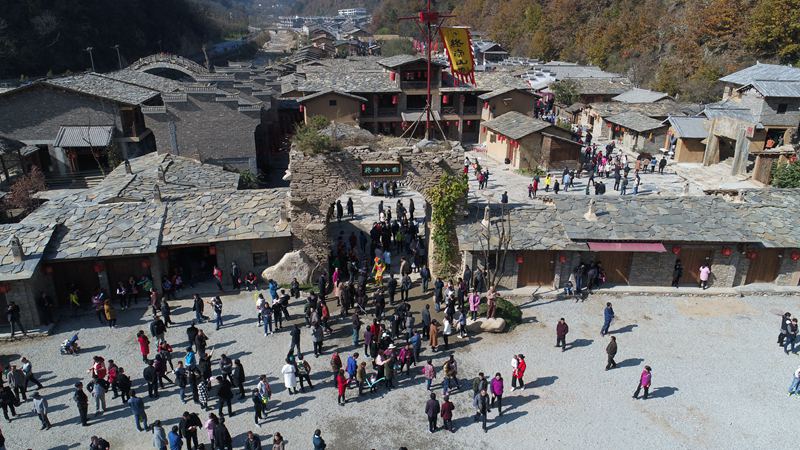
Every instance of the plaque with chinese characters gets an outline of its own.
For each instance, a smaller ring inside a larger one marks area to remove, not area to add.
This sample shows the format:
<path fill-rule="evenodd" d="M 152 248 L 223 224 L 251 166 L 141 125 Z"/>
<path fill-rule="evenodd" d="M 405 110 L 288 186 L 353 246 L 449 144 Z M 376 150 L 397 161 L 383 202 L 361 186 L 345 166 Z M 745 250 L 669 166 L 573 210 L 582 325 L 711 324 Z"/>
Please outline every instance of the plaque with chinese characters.
<path fill-rule="evenodd" d="M 377 161 L 373 162 L 361 162 L 361 174 L 365 177 L 399 177 L 403 175 L 402 164 L 401 162 L 393 161 Z"/>

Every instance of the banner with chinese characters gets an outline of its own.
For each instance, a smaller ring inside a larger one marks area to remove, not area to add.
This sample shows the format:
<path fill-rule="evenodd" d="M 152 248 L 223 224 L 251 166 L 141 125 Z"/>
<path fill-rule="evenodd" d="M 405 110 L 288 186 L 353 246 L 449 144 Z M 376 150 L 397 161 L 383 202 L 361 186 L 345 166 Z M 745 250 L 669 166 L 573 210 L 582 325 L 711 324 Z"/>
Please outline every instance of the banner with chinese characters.
<path fill-rule="evenodd" d="M 439 31 L 447 53 L 451 68 L 452 73 L 454 77 L 466 83 L 475 84 L 474 73 L 474 59 L 469 29 L 462 27 L 441 27 Z"/>
<path fill-rule="evenodd" d="M 361 172 L 363 177 L 399 177 L 403 175 L 402 167 L 402 163 L 398 161 L 375 161 L 371 162 L 365 162 L 361 163 Z"/>

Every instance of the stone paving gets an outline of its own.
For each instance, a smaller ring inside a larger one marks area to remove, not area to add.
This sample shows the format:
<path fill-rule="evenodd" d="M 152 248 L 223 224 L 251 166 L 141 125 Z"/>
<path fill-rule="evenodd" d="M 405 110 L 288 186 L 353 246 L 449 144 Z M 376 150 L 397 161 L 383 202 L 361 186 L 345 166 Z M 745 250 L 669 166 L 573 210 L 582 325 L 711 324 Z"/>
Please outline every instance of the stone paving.
<path fill-rule="evenodd" d="M 780 314 L 786 310 L 797 312 L 800 304 L 796 298 L 751 297 L 737 298 L 592 297 L 583 303 L 524 297 L 513 300 L 522 306 L 524 323 L 507 335 L 473 335 L 469 340 L 451 339 L 462 379 L 471 379 L 477 371 L 504 374 L 506 385 L 503 416 L 490 413 L 486 435 L 473 421 L 470 394 L 454 393 L 456 433 L 427 434 L 423 411 L 427 393 L 418 367 L 413 379 L 400 376 L 395 389 L 357 397 L 349 390 L 347 406 L 337 406 L 328 363 L 332 351 L 352 352 L 349 326 L 335 321 L 333 338 L 325 342 L 325 353 L 319 360 L 308 354 L 310 347 L 308 330 L 303 328 L 301 346 L 311 365 L 315 389 L 293 396 L 285 392 L 279 371 L 290 340 L 285 330 L 267 338 L 255 324 L 251 293 L 225 295 L 225 326 L 217 332 L 211 324 L 203 324 L 216 360 L 223 353 L 242 360 L 247 376 L 247 389 L 253 389 L 257 374 L 268 374 L 273 391 L 268 420 L 259 428 L 253 424 L 249 400 L 233 402 L 236 415 L 226 420 L 236 448 L 242 448 L 247 430 L 254 430 L 266 443 L 277 430 L 288 440 L 289 448 L 309 448 L 313 429 L 320 428 L 331 449 L 367 448 L 390 449 L 404 445 L 410 448 L 585 448 L 589 443 L 598 448 L 794 448 L 793 439 L 785 433 L 800 426 L 800 420 L 792 411 L 798 400 L 785 395 L 800 358 L 785 354 L 775 343 Z M 93 433 L 107 438 L 115 449 L 151 449 L 151 434 L 136 431 L 129 411 L 108 394 L 108 411 L 94 419 L 94 404 L 90 403 L 90 427 L 78 426 L 75 407 L 71 400 L 72 384 L 85 377 L 93 354 L 112 358 L 130 374 L 140 395 L 142 365 L 135 339 L 136 329 L 147 329 L 145 310 L 141 307 L 121 312 L 117 329 L 100 326 L 92 314 L 74 320 L 64 317 L 53 336 L 0 345 L 4 364 L 27 355 L 45 387 L 41 392 L 49 401 L 52 430 L 38 433 L 39 423 L 26 402 L 17 409 L 19 416 L 2 427 L 9 448 L 57 449 L 84 448 Z M 175 387 L 169 384 L 158 401 L 145 398 L 149 422 L 160 419 L 168 431 L 184 410 L 201 412 L 199 406 L 179 403 Z M 613 301 L 617 317 L 610 329 L 619 342 L 618 368 L 604 372 L 606 338 L 598 336 L 605 300 Z M 188 300 L 173 301 L 175 324 L 166 335 L 176 348 L 174 358 L 181 358 L 187 323 L 193 317 Z M 513 353 L 525 354 L 527 390 L 510 392 L 510 360 Z M 653 366 L 653 387 L 648 401 L 630 398 L 644 364 Z M 59 356 L 58 345 L 78 329 L 84 350 L 80 356 Z M 559 317 L 565 317 L 570 327 L 566 353 L 554 348 L 554 327 Z M 432 353 L 424 344 L 422 358 L 432 357 L 439 368 L 448 352 Z M 412 294 L 412 308 L 417 318 L 424 299 L 416 289 Z M 290 309 L 295 317 L 303 311 L 297 302 Z M 440 395 L 441 374 L 434 385 Z M 209 443 L 205 433 L 200 433 L 200 442 Z"/>

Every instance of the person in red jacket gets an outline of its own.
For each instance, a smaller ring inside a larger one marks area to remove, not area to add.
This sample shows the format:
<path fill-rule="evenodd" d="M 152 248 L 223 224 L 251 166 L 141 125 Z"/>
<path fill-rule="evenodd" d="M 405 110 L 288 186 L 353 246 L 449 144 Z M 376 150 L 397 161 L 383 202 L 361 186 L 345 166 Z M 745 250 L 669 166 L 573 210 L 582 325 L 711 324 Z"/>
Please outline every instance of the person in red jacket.
<path fill-rule="evenodd" d="M 339 405 L 344 406 L 346 402 L 345 395 L 346 388 L 348 382 L 343 369 L 339 369 L 336 379 L 338 394 L 337 400 Z"/>
<path fill-rule="evenodd" d="M 557 342 L 556 347 L 561 347 L 563 352 L 566 348 L 566 344 L 565 340 L 569 329 L 568 325 L 566 323 L 564 318 L 560 318 L 556 328 L 557 336 Z"/>
<path fill-rule="evenodd" d="M 148 362 L 149 348 L 149 340 L 142 329 L 137 332 L 137 340 L 139 344 L 140 350 L 141 355 L 142 353 L 142 358 L 144 362 Z"/>
<path fill-rule="evenodd" d="M 440 409 L 440 414 L 443 420 L 443 428 L 453 433 L 456 431 L 452 425 L 452 420 L 453 412 L 455 408 L 453 403 L 449 400 L 449 396 L 445 395 L 441 404 Z"/>
<path fill-rule="evenodd" d="M 525 389 L 523 377 L 526 369 L 526 365 L 524 355 L 518 354 L 513 357 L 512 362 L 513 369 L 512 376 L 512 386 L 511 391 L 515 391 L 518 383 L 520 388 L 522 390 Z"/>

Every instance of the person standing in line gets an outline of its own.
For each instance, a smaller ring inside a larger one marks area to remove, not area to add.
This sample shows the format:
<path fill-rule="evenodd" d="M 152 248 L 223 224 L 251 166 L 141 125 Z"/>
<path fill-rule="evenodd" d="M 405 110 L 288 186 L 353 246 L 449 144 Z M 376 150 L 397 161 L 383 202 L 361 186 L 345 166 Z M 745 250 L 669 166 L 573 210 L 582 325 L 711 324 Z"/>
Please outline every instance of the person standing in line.
<path fill-rule="evenodd" d="M 454 434 L 455 430 L 452 424 L 452 420 L 453 412 L 455 408 L 454 404 L 449 400 L 449 396 L 445 395 L 441 404 L 440 409 L 440 414 L 443 420 L 443 429 L 447 430 Z"/>
<path fill-rule="evenodd" d="M 180 433 L 179 428 L 176 424 L 168 434 L 167 439 L 169 446 L 169 450 L 181 450 L 183 446 L 183 441 Z"/>
<path fill-rule="evenodd" d="M 610 341 L 606 348 L 607 358 L 607 364 L 605 370 L 607 371 L 613 368 L 616 368 L 617 364 L 614 360 L 614 358 L 617 352 L 617 345 L 615 336 L 611 336 Z"/>
<path fill-rule="evenodd" d="M 46 399 L 41 396 L 39 392 L 36 392 L 32 395 L 33 399 L 33 412 L 37 415 L 40 420 L 42 425 L 40 430 L 51 429 L 51 424 L 48 417 L 48 404 Z"/>
<path fill-rule="evenodd" d="M 156 420 L 153 424 L 152 430 L 153 438 L 153 447 L 157 450 L 167 450 L 167 437 L 164 429 L 161 424 L 161 420 Z"/>
<path fill-rule="evenodd" d="M 73 400 L 76 404 L 79 412 L 80 421 L 83 426 L 88 426 L 88 397 L 84 391 L 82 382 L 79 382 L 74 385 L 75 386 L 75 390 L 73 394 Z"/>
<path fill-rule="evenodd" d="M 493 378 L 490 383 L 491 397 L 490 407 L 493 407 L 496 400 L 497 406 L 498 416 L 502 416 L 502 401 L 504 386 L 503 378 L 498 371 Z"/>
<path fill-rule="evenodd" d="M 601 329 L 601 336 L 605 336 L 608 332 L 609 327 L 611 323 L 615 316 L 612 306 L 611 302 L 607 302 L 606 306 L 604 310 L 604 323 Z"/>
<path fill-rule="evenodd" d="M 636 390 L 633 395 L 633 399 L 638 399 L 639 394 L 642 388 L 644 392 L 643 399 L 647 399 L 652 380 L 651 367 L 646 365 L 640 376 L 640 381 L 638 386 Z"/>
<path fill-rule="evenodd" d="M 437 427 L 438 416 L 441 412 L 439 403 L 436 399 L 436 393 L 430 393 L 430 397 L 426 404 L 425 409 L 425 413 L 428 419 L 429 431 L 430 433 L 434 433 L 436 431 Z"/>
<path fill-rule="evenodd" d="M 672 287 L 678 288 L 680 283 L 681 278 L 683 273 L 683 268 L 681 260 L 677 259 L 674 266 L 672 282 Z"/>
<path fill-rule="evenodd" d="M 800 394 L 800 366 L 794 372 L 792 381 L 788 390 L 788 396 L 792 397 L 791 396 L 795 394 Z"/>
<path fill-rule="evenodd" d="M 148 429 L 147 416 L 145 412 L 145 408 L 144 403 L 140 398 L 136 397 L 136 393 L 132 388 L 129 392 L 129 398 L 127 403 L 133 414 L 134 420 L 138 431 L 145 431 Z"/>
<path fill-rule="evenodd" d="M 515 391 L 518 383 L 521 391 L 525 389 L 524 381 L 523 377 L 526 369 L 526 365 L 524 355 L 519 354 L 513 356 L 512 363 L 513 370 L 512 375 L 512 386 L 511 391 Z"/>
<path fill-rule="evenodd" d="M 708 288 L 708 281 L 711 271 L 710 267 L 708 266 L 707 262 L 704 262 L 699 269 L 700 287 L 704 290 Z"/>
<path fill-rule="evenodd" d="M 556 328 L 557 336 L 557 342 L 556 347 L 561 347 L 563 352 L 566 348 L 566 344 L 565 340 L 567 335 L 569 331 L 569 328 L 564 318 L 560 318 Z"/>

